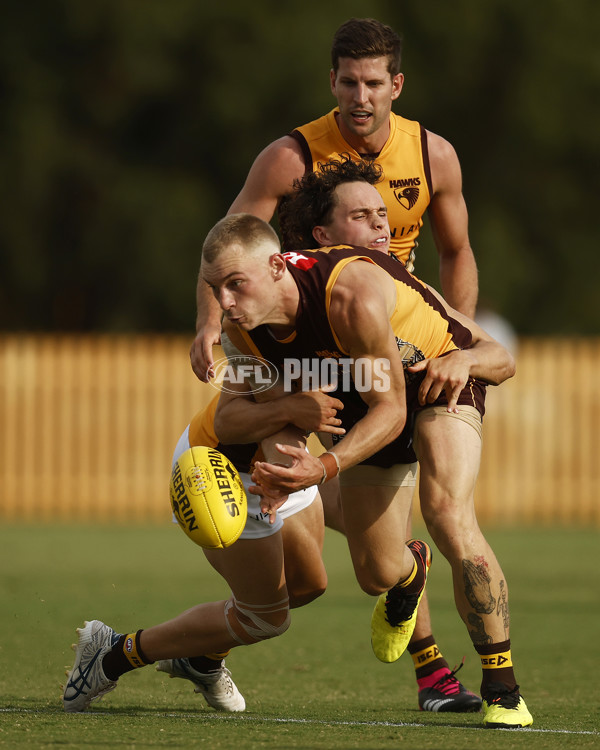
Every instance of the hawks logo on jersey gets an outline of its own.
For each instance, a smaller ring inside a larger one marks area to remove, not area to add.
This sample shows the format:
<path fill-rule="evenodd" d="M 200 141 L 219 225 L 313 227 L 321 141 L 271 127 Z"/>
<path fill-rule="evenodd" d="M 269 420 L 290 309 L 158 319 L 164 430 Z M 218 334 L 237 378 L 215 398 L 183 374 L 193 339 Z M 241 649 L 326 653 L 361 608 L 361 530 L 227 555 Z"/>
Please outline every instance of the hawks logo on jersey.
<path fill-rule="evenodd" d="M 318 262 L 316 258 L 309 258 L 306 256 L 299 253 L 290 251 L 283 253 L 284 258 L 296 267 L 302 270 L 307 270 L 309 269 Z"/>
<path fill-rule="evenodd" d="M 408 187 L 394 190 L 394 195 L 399 203 L 407 210 L 413 207 L 417 201 L 419 196 L 419 188 L 413 187 Z"/>
<path fill-rule="evenodd" d="M 390 180 L 389 184 L 398 203 L 403 206 L 406 210 L 410 210 L 416 203 L 419 197 L 420 192 L 419 188 L 420 182 L 420 177 L 413 177 L 415 178 L 395 179 Z"/>

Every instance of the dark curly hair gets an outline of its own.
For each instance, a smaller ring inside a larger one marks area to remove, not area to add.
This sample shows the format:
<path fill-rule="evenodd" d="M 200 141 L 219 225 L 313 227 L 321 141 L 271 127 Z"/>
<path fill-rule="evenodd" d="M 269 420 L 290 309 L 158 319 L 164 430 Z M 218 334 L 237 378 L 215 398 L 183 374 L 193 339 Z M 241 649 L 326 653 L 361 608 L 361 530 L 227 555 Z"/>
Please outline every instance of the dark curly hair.
<path fill-rule="evenodd" d="M 331 219 L 332 212 L 336 204 L 335 191 L 340 184 L 351 182 L 365 182 L 374 185 L 381 180 L 383 171 L 380 165 L 373 161 L 366 159 L 355 161 L 347 154 L 341 154 L 340 159 L 318 164 L 317 170 L 308 173 L 301 178 L 294 181 L 292 193 L 285 197 L 279 208 L 279 221 L 284 250 L 288 251 L 319 248 L 319 245 L 313 237 L 312 231 L 315 226 L 327 225 Z"/>

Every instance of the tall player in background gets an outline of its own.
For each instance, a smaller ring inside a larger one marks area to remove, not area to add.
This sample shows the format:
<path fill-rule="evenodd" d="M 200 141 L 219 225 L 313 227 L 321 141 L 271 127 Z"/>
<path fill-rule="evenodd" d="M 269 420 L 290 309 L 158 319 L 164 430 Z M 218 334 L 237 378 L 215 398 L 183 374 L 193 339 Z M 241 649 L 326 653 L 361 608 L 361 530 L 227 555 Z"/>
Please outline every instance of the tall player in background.
<path fill-rule="evenodd" d="M 478 293 L 477 270 L 468 235 L 468 216 L 463 196 L 460 164 L 453 148 L 445 139 L 392 112 L 392 105 L 402 91 L 405 76 L 400 72 L 402 42 L 394 30 L 376 20 L 353 18 L 343 24 L 334 35 L 331 53 L 330 85 L 338 106 L 322 117 L 298 128 L 267 146 L 257 157 L 242 189 L 230 208 L 230 213 L 247 212 L 269 221 L 292 190 L 294 180 L 317 168 L 318 164 L 347 153 L 357 160 L 375 160 L 384 170 L 384 179 L 377 185 L 387 207 L 392 236 L 389 250 L 412 271 L 419 232 L 427 210 L 440 261 L 440 278 L 443 297 L 455 309 L 470 317 L 474 316 Z M 455 679 L 432 634 L 426 594 L 420 605 L 415 633 L 409 649 L 413 655 L 421 707 L 430 710 L 477 711 L 481 703 Z M 197 335 L 191 350 L 192 367 L 201 381 L 210 379 L 213 361 L 212 346 L 220 341 L 221 312 L 201 281 L 197 293 Z M 336 499 L 323 492 L 326 524 L 340 530 Z M 290 246 L 284 233 L 284 249 L 298 249 Z"/>

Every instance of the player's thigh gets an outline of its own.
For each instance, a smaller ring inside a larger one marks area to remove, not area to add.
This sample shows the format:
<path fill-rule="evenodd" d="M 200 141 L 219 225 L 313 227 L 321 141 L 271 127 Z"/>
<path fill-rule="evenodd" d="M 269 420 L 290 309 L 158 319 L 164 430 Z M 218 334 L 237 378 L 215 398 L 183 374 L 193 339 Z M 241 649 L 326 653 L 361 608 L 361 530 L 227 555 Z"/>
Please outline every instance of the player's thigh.
<path fill-rule="evenodd" d="M 344 525 L 341 504 L 339 479 L 336 477 L 319 488 L 323 506 L 324 518 L 325 526 L 341 533 L 344 533 Z"/>
<path fill-rule="evenodd" d="M 287 598 L 287 592 L 284 569 L 283 543 L 281 531 L 269 536 L 253 539 L 239 539 L 230 547 L 220 550 L 204 550 L 204 554 L 211 565 L 227 582 L 237 600 L 257 604 L 268 604 Z"/>
<path fill-rule="evenodd" d="M 303 548 L 315 549 L 319 555 L 323 547 L 324 535 L 324 523 L 323 506 L 320 497 L 317 493 L 315 500 L 307 507 L 285 518 L 282 531 L 284 554 L 285 558 L 296 559 L 300 565 L 305 555 Z"/>
<path fill-rule="evenodd" d="M 292 515 L 285 518 L 282 532 L 286 581 L 292 607 L 303 606 L 319 596 L 325 591 L 327 584 L 327 577 L 322 558 L 324 531 L 323 510 L 319 495 L 310 506 Z"/>
<path fill-rule="evenodd" d="M 464 511 L 464 505 L 472 502 L 474 488 L 480 465 L 481 451 L 481 422 L 476 410 L 462 407 L 462 415 L 454 415 L 445 411 L 443 407 L 422 410 L 417 417 L 415 428 L 414 444 L 420 467 L 419 492 L 423 511 L 438 511 L 437 505 L 441 503 L 463 505 L 458 511 Z"/>

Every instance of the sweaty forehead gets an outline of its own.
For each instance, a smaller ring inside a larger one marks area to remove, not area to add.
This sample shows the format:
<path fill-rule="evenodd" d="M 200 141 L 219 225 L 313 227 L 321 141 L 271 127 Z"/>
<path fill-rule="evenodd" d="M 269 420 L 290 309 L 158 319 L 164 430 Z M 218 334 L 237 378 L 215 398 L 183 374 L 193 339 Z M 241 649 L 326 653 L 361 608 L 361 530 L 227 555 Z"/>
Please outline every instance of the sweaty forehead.
<path fill-rule="evenodd" d="M 257 245 L 247 245 L 236 243 L 222 248 L 216 258 L 210 262 L 203 259 L 201 265 L 201 276 L 210 283 L 219 283 L 231 276 L 238 275 L 248 277 L 254 274 L 262 267 L 261 257 L 267 262 L 269 257 L 268 247 L 261 243 Z"/>
<path fill-rule="evenodd" d="M 245 258 L 247 257 L 248 253 L 241 245 L 229 245 L 219 249 L 218 255 L 209 261 L 203 256 L 201 263 L 201 270 L 203 277 L 208 278 L 208 276 L 213 277 L 220 274 L 224 271 L 232 271 L 238 267 L 243 267 Z"/>
<path fill-rule="evenodd" d="M 364 78 L 381 79 L 389 77 L 387 57 L 370 57 L 360 58 L 340 57 L 338 61 L 337 75 L 360 79 Z"/>

